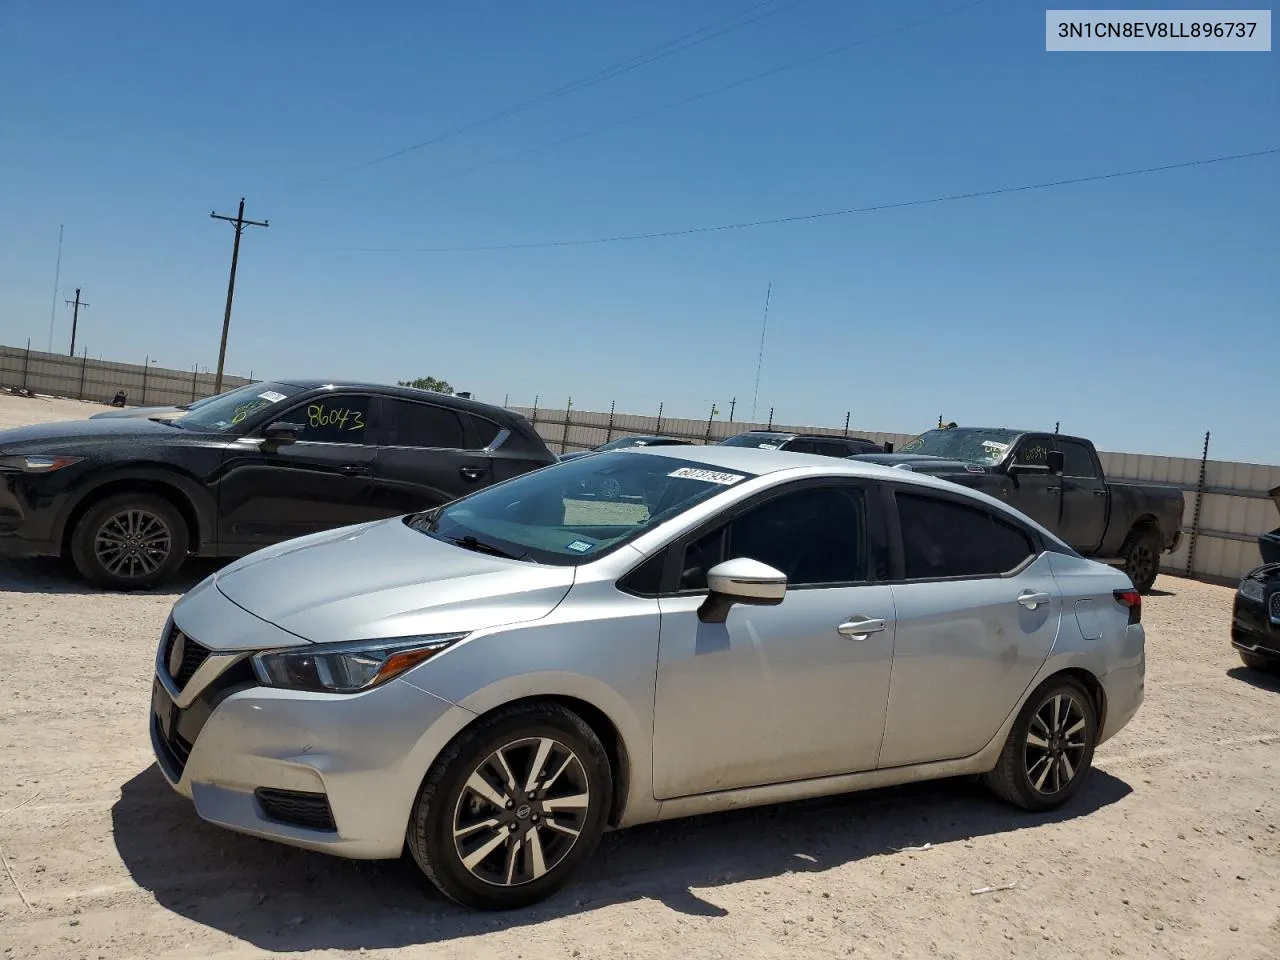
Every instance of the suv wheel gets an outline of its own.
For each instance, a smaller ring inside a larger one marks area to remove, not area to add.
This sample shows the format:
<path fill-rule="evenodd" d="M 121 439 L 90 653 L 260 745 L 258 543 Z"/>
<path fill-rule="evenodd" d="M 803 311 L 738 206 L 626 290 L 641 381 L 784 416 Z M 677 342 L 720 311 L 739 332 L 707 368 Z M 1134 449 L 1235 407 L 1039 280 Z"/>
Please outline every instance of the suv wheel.
<path fill-rule="evenodd" d="M 154 587 L 172 578 L 183 564 L 189 545 L 189 531 L 180 511 L 166 499 L 149 493 L 139 492 L 113 495 L 92 506 L 80 519 L 73 531 L 70 546 L 71 557 L 81 575 L 94 585 L 115 590 L 136 590 Z"/>

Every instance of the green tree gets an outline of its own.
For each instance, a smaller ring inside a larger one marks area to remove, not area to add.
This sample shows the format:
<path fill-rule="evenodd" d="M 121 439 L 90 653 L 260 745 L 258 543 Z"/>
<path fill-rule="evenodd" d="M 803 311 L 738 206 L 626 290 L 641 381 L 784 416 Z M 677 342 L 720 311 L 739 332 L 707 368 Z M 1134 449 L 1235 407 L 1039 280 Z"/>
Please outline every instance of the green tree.
<path fill-rule="evenodd" d="M 453 394 L 455 389 L 446 381 L 429 376 L 419 378 L 409 381 L 398 381 L 399 386 L 425 390 L 447 394 Z"/>

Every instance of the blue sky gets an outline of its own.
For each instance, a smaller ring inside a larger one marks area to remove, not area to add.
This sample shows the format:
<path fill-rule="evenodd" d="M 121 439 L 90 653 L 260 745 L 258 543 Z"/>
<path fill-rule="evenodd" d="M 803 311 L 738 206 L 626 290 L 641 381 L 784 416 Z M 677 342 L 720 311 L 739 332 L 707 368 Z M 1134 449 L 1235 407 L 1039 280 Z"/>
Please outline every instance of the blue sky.
<path fill-rule="evenodd" d="M 214 366 L 233 230 L 208 212 L 232 213 L 244 194 L 249 216 L 272 221 L 244 238 L 228 358 L 230 372 L 391 379 L 433 374 L 490 401 L 606 409 L 696 417 L 737 397 L 739 417 L 750 413 L 765 286 L 774 285 L 758 412 L 782 422 L 839 425 L 910 433 L 937 420 L 1052 428 L 1055 421 L 1108 449 L 1194 456 L 1211 428 L 1214 458 L 1280 462 L 1276 336 L 1280 307 L 1280 156 L 1104 182 L 779 226 L 660 240 L 508 251 L 431 253 L 412 248 L 528 243 L 640 233 L 879 204 L 1132 169 L 1280 147 L 1278 54 L 1051 54 L 1044 51 L 1044 7 L 1013 0 L 990 0 L 911 29 L 874 37 L 961 5 L 962 0 L 700 0 L 429 3 L 282 0 L 194 5 L 127 0 L 0 5 L 0 342 L 47 346 L 59 223 L 66 229 L 54 347 L 65 349 L 71 318 L 61 300 L 84 288 L 81 340 L 95 356 Z M 730 16 L 766 18 L 633 71 L 370 167 L 350 168 L 465 125 Z M 514 155 L 868 37 L 868 43 L 795 69 L 555 147 Z"/>

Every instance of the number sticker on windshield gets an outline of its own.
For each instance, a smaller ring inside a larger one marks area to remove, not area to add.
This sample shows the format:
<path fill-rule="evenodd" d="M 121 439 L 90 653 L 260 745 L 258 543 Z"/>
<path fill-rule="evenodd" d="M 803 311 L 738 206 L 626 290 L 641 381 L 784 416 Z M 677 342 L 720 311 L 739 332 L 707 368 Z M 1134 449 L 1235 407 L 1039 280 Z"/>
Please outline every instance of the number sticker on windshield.
<path fill-rule="evenodd" d="M 722 472 L 696 468 L 680 468 L 668 474 L 668 476 L 674 478 L 700 480 L 706 482 L 724 485 L 732 485 L 744 479 L 743 475 Z"/>
<path fill-rule="evenodd" d="M 285 395 L 275 391 L 265 391 L 257 396 L 262 399 L 275 403 L 286 399 Z"/>
<path fill-rule="evenodd" d="M 582 540 L 574 540 L 566 545 L 566 549 L 579 553 L 584 553 L 592 549 L 593 544 Z"/>

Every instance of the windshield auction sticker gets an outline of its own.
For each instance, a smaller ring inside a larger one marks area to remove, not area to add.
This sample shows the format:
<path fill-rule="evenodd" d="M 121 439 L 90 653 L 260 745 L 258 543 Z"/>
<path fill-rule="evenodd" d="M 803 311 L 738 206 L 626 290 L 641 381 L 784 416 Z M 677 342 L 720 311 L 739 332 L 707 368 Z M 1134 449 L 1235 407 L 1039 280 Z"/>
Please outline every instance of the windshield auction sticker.
<path fill-rule="evenodd" d="M 1271 10 L 1046 10 L 1046 51 L 1113 52 L 1271 52 Z"/>
<path fill-rule="evenodd" d="M 674 478 L 698 480 L 727 486 L 735 484 L 744 479 L 743 475 L 715 471 L 697 468 L 680 468 L 668 474 L 668 476 Z"/>

